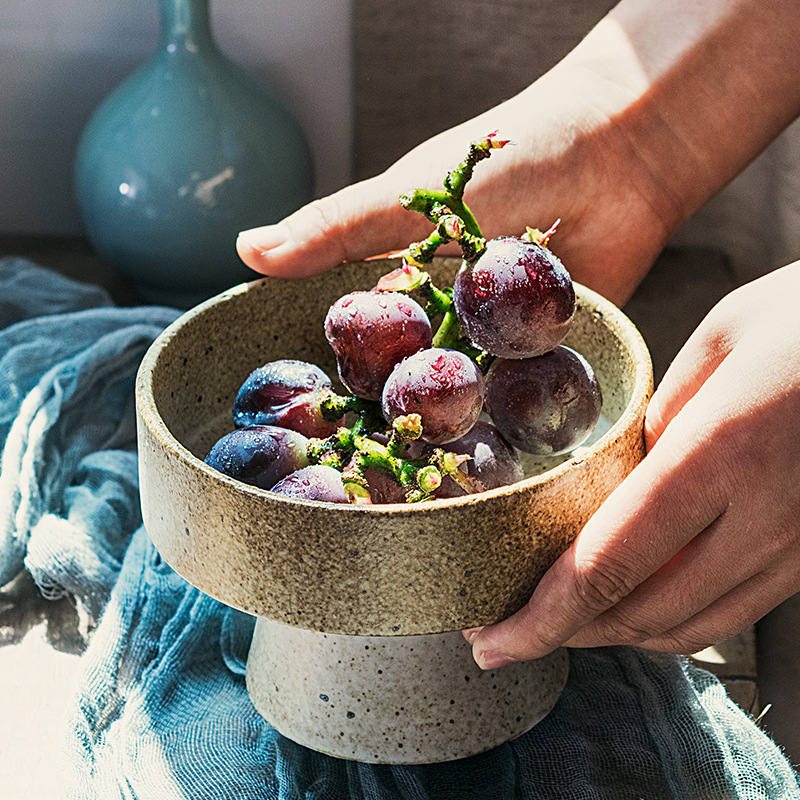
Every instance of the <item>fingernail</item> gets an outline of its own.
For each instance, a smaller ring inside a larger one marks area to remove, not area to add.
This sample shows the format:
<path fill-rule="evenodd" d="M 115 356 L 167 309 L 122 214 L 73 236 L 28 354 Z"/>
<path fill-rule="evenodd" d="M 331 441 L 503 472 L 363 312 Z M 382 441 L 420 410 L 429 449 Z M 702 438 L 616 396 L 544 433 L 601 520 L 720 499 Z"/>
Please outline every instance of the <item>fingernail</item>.
<path fill-rule="evenodd" d="M 462 633 L 464 637 L 469 644 L 472 644 L 475 640 L 478 634 L 482 629 L 482 627 L 478 627 L 471 629 L 465 629 Z"/>
<path fill-rule="evenodd" d="M 276 224 L 247 230 L 240 232 L 237 238 L 237 248 L 242 249 L 248 248 L 254 253 L 260 255 L 276 248 L 286 242 L 286 234 L 279 224 Z"/>
<path fill-rule="evenodd" d="M 483 651 L 475 654 L 475 660 L 479 667 L 484 670 L 492 669 L 502 667 L 517 661 L 517 659 L 495 651 Z"/>

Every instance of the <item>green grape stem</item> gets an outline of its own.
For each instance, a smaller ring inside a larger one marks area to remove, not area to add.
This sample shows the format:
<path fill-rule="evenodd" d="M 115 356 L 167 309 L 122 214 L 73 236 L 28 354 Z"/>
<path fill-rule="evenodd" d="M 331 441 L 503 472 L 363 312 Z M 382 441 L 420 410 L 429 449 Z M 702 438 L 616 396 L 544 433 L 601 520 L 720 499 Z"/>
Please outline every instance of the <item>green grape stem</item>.
<path fill-rule="evenodd" d="M 484 372 L 488 367 L 488 354 L 473 347 L 464 336 L 452 305 L 452 290 L 444 291 L 436 288 L 422 267 L 431 262 L 438 247 L 449 241 L 456 241 L 460 244 L 464 260 L 473 260 L 485 249 L 486 241 L 474 216 L 463 200 L 463 194 L 477 163 L 489 157 L 493 150 L 504 147 L 510 141 L 497 139 L 497 131 L 471 143 L 467 155 L 457 167 L 446 174 L 443 191 L 418 189 L 401 195 L 399 201 L 404 208 L 423 214 L 437 226 L 427 239 L 412 244 L 401 254 L 404 264 L 402 268 L 381 279 L 376 287 L 380 290 L 405 291 L 410 294 L 415 290 L 426 298 L 425 309 L 431 319 L 442 314 L 442 319 L 433 339 L 433 346 L 460 350 L 475 359 Z"/>
<path fill-rule="evenodd" d="M 342 418 L 346 413 L 355 413 L 358 417 L 353 427 L 358 429 L 359 433 L 372 433 L 385 429 L 385 423 L 379 403 L 362 399 L 351 395 L 339 395 L 332 391 L 320 402 L 320 411 L 323 418 L 328 421 L 335 422 Z"/>
<path fill-rule="evenodd" d="M 465 229 L 464 233 L 470 236 L 472 240 L 480 240 L 484 238 L 480 228 L 472 212 L 463 200 L 464 191 L 473 174 L 476 164 L 490 156 L 492 150 L 501 148 L 510 143 L 508 140 L 500 140 L 496 138 L 497 132 L 493 132 L 482 139 L 471 142 L 467 155 L 454 170 L 448 172 L 443 183 L 443 190 L 426 190 L 418 189 L 400 196 L 400 202 L 403 207 L 423 214 L 430 220 L 438 225 L 442 216 L 450 213 L 460 218 L 464 224 Z M 454 235 L 449 239 L 457 239 Z"/>
<path fill-rule="evenodd" d="M 419 438 L 422 433 L 422 420 L 419 414 L 413 414 L 401 416 L 394 420 L 392 427 L 392 434 L 386 446 L 388 454 L 395 458 L 404 458 L 409 443 Z"/>
<path fill-rule="evenodd" d="M 351 428 L 341 427 L 327 439 L 310 439 L 307 448 L 309 462 L 331 466 L 342 472 L 342 480 L 346 494 L 351 503 L 368 504 L 372 503 L 365 472 L 370 468 L 393 479 L 403 489 L 408 503 L 433 500 L 433 493 L 440 485 L 445 476 L 449 476 L 468 493 L 484 491 L 485 487 L 478 481 L 462 472 L 459 467 L 469 456 L 450 453 L 437 448 L 427 458 L 405 459 L 408 443 L 418 438 L 422 432 L 421 418 L 416 413 L 395 419 L 391 436 L 386 446 L 358 432 L 355 425 Z"/>
<path fill-rule="evenodd" d="M 468 494 L 486 491 L 487 487 L 478 479 L 467 474 L 459 469 L 459 465 L 472 458 L 467 455 L 454 453 L 437 448 L 434 452 L 432 460 L 437 467 L 442 473 L 450 476 L 452 480 L 456 483 Z"/>
<path fill-rule="evenodd" d="M 497 130 L 482 139 L 474 141 L 470 144 L 468 153 L 464 160 L 453 170 L 446 175 L 444 182 L 444 187 L 447 195 L 462 201 L 464 190 L 472 176 L 475 165 L 490 156 L 493 149 L 499 149 L 509 144 L 509 140 L 500 140 L 496 138 Z M 476 222 L 475 229 L 469 228 L 476 236 L 482 236 Z M 469 216 L 473 221 L 474 219 L 470 211 Z M 458 213 L 456 209 L 451 207 L 454 213 Z"/>
<path fill-rule="evenodd" d="M 438 248 L 449 241 L 458 241 L 465 259 L 474 259 L 485 249 L 486 241 L 467 206 L 459 199 L 453 198 L 448 206 L 435 200 L 427 204 L 423 201 L 430 198 L 432 194 L 441 194 L 417 189 L 412 195 L 400 195 L 400 202 L 407 210 L 421 210 L 437 226 L 426 239 L 411 244 L 400 255 L 406 263 L 419 267 L 431 263 Z"/>
<path fill-rule="evenodd" d="M 561 222 L 559 217 L 551 226 L 547 231 L 543 232 L 537 228 L 526 227 L 526 232 L 521 238 L 526 241 L 539 245 L 544 248 L 548 247 L 550 238 L 556 233 L 557 229 Z"/>
<path fill-rule="evenodd" d="M 420 266 L 431 262 L 438 247 L 449 241 L 459 241 L 465 260 L 475 259 L 485 249 L 485 239 L 475 217 L 463 199 L 464 190 L 472 175 L 476 164 L 490 156 L 492 151 L 506 146 L 510 141 L 497 139 L 497 132 L 492 132 L 482 139 L 471 142 L 467 155 L 454 170 L 447 173 L 441 190 L 417 189 L 399 196 L 399 201 L 404 208 L 425 215 L 436 227 L 427 239 L 412 244 L 401 255 L 407 263 Z"/>
<path fill-rule="evenodd" d="M 388 446 L 358 432 L 355 425 L 351 428 L 341 427 L 332 436 L 325 439 L 310 439 L 307 448 L 307 455 L 310 463 L 326 464 L 341 471 L 346 494 L 351 501 L 360 504 L 370 504 L 366 472 L 370 468 L 391 478 L 403 488 L 408 502 L 418 502 L 432 498 L 432 491 L 440 485 L 443 474 L 436 464 L 432 464 L 430 458 L 410 460 L 403 457 L 407 443 L 421 434 L 421 421 L 418 415 L 409 415 L 396 425 Z"/>
<path fill-rule="evenodd" d="M 460 340 L 463 341 L 461 333 L 461 328 L 456 315 L 455 310 L 451 307 L 445 314 L 433 338 L 432 346 L 437 347 L 453 349 L 459 349 Z"/>
<path fill-rule="evenodd" d="M 309 462 L 332 466 L 341 472 L 346 494 L 352 504 L 371 504 L 366 471 L 372 469 L 391 478 L 402 488 L 409 503 L 430 500 L 446 475 L 468 492 L 484 491 L 486 487 L 460 470 L 459 465 L 469 457 L 446 452 L 438 448 L 429 457 L 418 459 L 406 458 L 409 443 L 422 435 L 422 420 L 416 413 L 394 420 L 388 442 L 384 445 L 372 438 L 372 434 L 387 430 L 379 403 L 330 392 L 320 403 L 321 414 L 328 421 L 337 421 L 349 413 L 358 416 L 352 427 L 339 427 L 331 437 L 310 439 L 306 449 Z M 471 143 L 468 154 L 455 169 L 447 173 L 441 190 L 435 191 L 418 189 L 400 196 L 400 203 L 405 208 L 425 215 L 436 227 L 425 240 L 411 244 L 402 254 L 403 266 L 380 278 L 376 287 L 377 291 L 400 291 L 421 298 L 429 319 L 442 318 L 433 340 L 433 346 L 460 350 L 473 358 L 485 373 L 491 356 L 473 347 L 463 334 L 453 304 L 451 288 L 438 289 L 422 266 L 432 262 L 437 249 L 446 242 L 457 241 L 466 260 L 473 260 L 484 250 L 486 242 L 474 216 L 463 200 L 464 191 L 477 163 L 489 157 L 492 150 L 504 147 L 509 141 L 496 139 L 496 132 Z M 547 232 L 530 231 L 531 235 L 540 235 L 545 239 L 554 232 L 555 226 Z"/>

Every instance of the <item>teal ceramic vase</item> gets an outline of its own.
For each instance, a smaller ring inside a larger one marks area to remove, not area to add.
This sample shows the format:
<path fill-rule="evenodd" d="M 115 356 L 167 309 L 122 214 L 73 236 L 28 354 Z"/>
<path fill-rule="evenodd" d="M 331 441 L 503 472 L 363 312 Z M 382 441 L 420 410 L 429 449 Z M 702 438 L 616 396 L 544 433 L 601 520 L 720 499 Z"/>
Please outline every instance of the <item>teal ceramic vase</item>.
<path fill-rule="evenodd" d="M 235 284 L 258 277 L 239 260 L 234 245 L 239 230 L 276 222 L 311 199 L 313 188 L 313 165 L 307 141 L 299 125 L 277 98 L 218 50 L 211 32 L 208 0 L 160 0 L 161 34 L 157 54 L 116 89 L 96 110 L 82 135 L 75 161 L 75 195 L 90 242 L 103 260 L 127 276 L 143 300 L 187 308 Z"/>

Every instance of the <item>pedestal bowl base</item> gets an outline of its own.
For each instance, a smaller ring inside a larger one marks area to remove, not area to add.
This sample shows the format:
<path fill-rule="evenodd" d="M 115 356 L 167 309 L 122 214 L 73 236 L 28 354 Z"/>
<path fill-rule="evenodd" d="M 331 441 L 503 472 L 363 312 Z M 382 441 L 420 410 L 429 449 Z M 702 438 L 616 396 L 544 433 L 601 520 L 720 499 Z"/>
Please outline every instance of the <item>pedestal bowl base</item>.
<path fill-rule="evenodd" d="M 481 671 L 472 659 L 471 649 L 460 632 L 410 636 L 353 636 L 328 634 L 300 629 L 258 618 L 247 666 L 247 688 L 256 709 L 282 734 L 306 747 L 341 758 L 364 762 L 391 764 L 420 764 L 447 761 L 481 753 L 523 734 L 547 715 L 562 692 L 568 673 L 568 653 L 563 648 L 537 661 L 514 663 L 497 670 Z"/>

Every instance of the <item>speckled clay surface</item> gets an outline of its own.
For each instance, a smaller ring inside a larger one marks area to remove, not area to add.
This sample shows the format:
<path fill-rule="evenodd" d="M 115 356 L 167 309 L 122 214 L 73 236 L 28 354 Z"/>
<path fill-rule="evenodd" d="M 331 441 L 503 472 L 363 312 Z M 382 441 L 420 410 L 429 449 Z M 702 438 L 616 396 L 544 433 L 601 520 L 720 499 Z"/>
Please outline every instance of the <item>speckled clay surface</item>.
<path fill-rule="evenodd" d="M 567 651 L 561 649 L 538 661 L 512 664 L 499 670 L 481 671 L 471 658 L 471 649 L 460 633 L 399 637 L 356 637 L 317 633 L 258 619 L 248 662 L 247 688 L 255 706 L 280 732 L 307 747 L 342 758 L 374 763 L 405 764 L 439 762 L 481 753 L 524 733 L 541 720 L 555 705 L 569 673 Z"/>
<path fill-rule="evenodd" d="M 231 429 L 231 403 L 240 384 L 253 369 L 274 358 L 297 358 L 311 361 L 335 376 L 333 354 L 323 334 L 323 319 L 329 305 L 348 290 L 373 287 L 378 277 L 396 266 L 396 262 L 372 261 L 299 282 L 268 279 L 222 294 L 182 316 L 153 345 L 141 365 L 137 387 L 142 507 L 147 530 L 164 559 L 189 581 L 208 594 L 249 613 L 310 630 L 351 635 L 396 636 L 453 631 L 501 620 L 525 603 L 543 573 L 572 540 L 595 509 L 643 456 L 643 414 L 653 386 L 649 354 L 636 329 L 619 310 L 595 294 L 577 286 L 579 309 L 566 343 L 585 355 L 597 372 L 604 396 L 604 413 L 614 424 L 593 446 L 541 475 L 479 495 L 415 505 L 345 506 L 287 499 L 234 481 L 201 462 L 216 437 Z M 458 261 L 441 259 L 431 271 L 436 282 L 443 285 L 453 277 Z"/>

